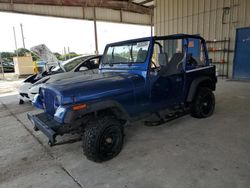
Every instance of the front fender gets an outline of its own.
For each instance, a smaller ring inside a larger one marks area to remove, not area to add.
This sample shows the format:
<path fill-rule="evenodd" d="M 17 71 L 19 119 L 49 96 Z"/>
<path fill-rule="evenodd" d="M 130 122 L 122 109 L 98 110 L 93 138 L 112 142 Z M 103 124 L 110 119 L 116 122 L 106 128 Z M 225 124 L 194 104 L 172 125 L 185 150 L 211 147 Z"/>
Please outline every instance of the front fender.
<path fill-rule="evenodd" d="M 130 118 L 129 114 L 127 113 L 120 103 L 116 102 L 118 101 L 106 100 L 108 101 L 105 101 L 90 103 L 87 104 L 87 108 L 82 110 L 78 110 L 76 111 L 72 110 L 72 105 L 68 106 L 60 106 L 57 110 L 54 116 L 54 119 L 59 122 L 62 123 L 71 123 L 87 114 L 98 111 L 103 110 L 110 108 L 115 108 L 119 110 L 121 114 L 120 114 L 123 118 L 128 119 Z"/>
<path fill-rule="evenodd" d="M 35 107 L 40 109 L 44 109 L 42 100 L 41 99 L 39 94 L 37 94 L 33 97 L 35 98 L 33 99 L 32 103 Z"/>

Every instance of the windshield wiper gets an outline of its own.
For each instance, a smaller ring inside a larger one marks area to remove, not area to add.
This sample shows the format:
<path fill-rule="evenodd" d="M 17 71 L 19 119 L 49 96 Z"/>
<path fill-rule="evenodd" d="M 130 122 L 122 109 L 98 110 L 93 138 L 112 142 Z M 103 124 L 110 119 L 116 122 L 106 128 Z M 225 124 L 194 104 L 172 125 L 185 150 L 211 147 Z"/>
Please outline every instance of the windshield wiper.
<path fill-rule="evenodd" d="M 110 60 L 108 63 L 110 67 L 113 67 L 114 63 L 113 64 Z"/>
<path fill-rule="evenodd" d="M 108 60 L 103 60 L 103 64 L 105 65 L 109 65 L 111 67 L 114 65 L 113 60 L 107 61 Z"/>
<path fill-rule="evenodd" d="M 133 46 L 131 46 L 130 51 L 131 62 L 128 62 L 128 66 L 132 66 L 133 62 L 134 62 L 133 51 Z"/>

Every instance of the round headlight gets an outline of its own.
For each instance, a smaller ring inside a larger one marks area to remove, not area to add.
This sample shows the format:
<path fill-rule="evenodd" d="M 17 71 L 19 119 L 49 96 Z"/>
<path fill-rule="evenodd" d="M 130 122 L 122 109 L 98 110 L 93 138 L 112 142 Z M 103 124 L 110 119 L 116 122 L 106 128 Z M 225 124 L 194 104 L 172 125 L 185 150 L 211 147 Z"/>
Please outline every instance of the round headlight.
<path fill-rule="evenodd" d="M 59 107 L 61 103 L 61 96 L 57 95 L 54 100 L 55 100 L 54 103 L 55 109 Z"/>
<path fill-rule="evenodd" d="M 42 102 L 44 101 L 45 93 L 44 89 L 43 88 L 39 88 L 39 92 L 40 98 Z"/>

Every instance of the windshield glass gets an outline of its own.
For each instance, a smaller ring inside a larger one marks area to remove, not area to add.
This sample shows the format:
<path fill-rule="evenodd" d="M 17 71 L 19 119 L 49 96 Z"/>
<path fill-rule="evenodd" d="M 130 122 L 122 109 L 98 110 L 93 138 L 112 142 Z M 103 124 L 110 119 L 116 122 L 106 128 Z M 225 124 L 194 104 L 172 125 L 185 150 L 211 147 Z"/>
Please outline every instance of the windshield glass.
<path fill-rule="evenodd" d="M 66 61 L 61 64 L 67 73 L 68 72 L 72 70 L 78 65 L 83 62 L 88 58 L 89 58 L 89 56 L 86 56 L 82 57 L 78 57 L 70 59 Z"/>
<path fill-rule="evenodd" d="M 119 45 L 112 46 L 108 47 L 108 48 L 103 56 L 103 63 L 106 64 L 125 64 L 142 63 L 146 60 L 148 52 L 150 42 L 148 41 L 142 41 L 140 42 L 135 42 Z"/>

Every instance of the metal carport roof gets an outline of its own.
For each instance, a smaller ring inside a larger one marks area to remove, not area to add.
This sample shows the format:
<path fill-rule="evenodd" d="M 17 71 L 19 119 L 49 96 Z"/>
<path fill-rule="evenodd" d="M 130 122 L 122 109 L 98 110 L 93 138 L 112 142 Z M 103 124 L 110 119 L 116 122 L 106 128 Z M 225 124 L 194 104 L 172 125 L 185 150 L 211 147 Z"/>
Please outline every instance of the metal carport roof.
<path fill-rule="evenodd" d="M 103 21 L 123 23 L 137 24 L 142 25 L 152 25 L 152 21 L 154 4 L 154 0 L 0 0 L 0 11 L 18 13 L 59 17 L 80 19 L 91 20 Z"/>

